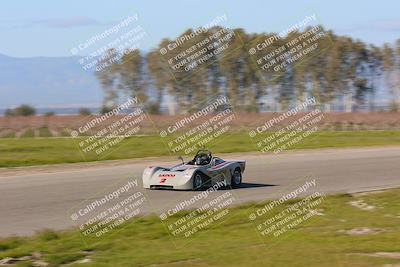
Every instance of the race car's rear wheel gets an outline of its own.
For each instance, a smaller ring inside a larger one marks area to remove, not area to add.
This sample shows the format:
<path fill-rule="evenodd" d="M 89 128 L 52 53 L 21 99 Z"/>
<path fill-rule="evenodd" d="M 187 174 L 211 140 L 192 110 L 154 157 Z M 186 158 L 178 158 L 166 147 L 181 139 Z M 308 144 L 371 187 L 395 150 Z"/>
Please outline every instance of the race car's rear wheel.
<path fill-rule="evenodd" d="M 239 187 L 242 181 L 242 177 L 241 170 L 238 168 L 236 168 L 232 176 L 231 181 L 231 186 L 234 188 Z"/>
<path fill-rule="evenodd" d="M 194 175 L 193 182 L 193 189 L 196 190 L 202 188 L 204 184 L 203 185 L 204 181 L 204 178 L 202 174 L 201 173 L 197 173 Z"/>

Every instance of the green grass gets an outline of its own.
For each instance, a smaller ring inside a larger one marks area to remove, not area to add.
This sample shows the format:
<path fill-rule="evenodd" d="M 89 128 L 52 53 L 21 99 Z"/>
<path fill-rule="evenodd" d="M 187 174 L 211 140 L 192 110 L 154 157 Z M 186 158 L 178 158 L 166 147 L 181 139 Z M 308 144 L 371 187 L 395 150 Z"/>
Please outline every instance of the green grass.
<path fill-rule="evenodd" d="M 52 135 L 47 127 L 41 127 L 43 128 L 39 128 L 39 136 L 42 137 L 51 137 Z"/>
<path fill-rule="evenodd" d="M 15 138 L 16 136 L 14 131 L 13 131 L 11 132 L 10 132 L 2 136 L 2 138 Z"/>
<path fill-rule="evenodd" d="M 58 138 L 40 138 L 0 139 L 0 167 L 28 166 L 33 165 L 47 164 L 66 163 L 89 161 L 124 159 L 171 155 L 168 151 L 167 145 L 162 140 L 159 136 L 140 136 L 136 137 L 131 137 L 124 140 L 114 148 L 110 149 L 100 158 L 93 153 L 84 156 L 78 147 L 78 142 L 84 139 Z M 400 145 L 400 131 L 355 131 L 351 132 L 322 132 L 316 133 L 302 140 L 289 149 L 308 149 L 338 147 L 383 146 L 381 145 Z M 243 132 L 236 132 L 225 136 L 219 139 L 217 143 L 208 148 L 212 149 L 216 153 L 248 152 L 253 151 L 257 151 L 256 146 L 247 134 Z"/>
<path fill-rule="evenodd" d="M 62 264 L 73 263 L 69 266 L 166 266 L 286 266 L 334 267 L 339 266 L 355 266 L 370 267 L 400 264 L 400 260 L 364 255 L 377 252 L 400 252 L 400 205 L 399 200 L 400 188 L 361 196 L 345 195 L 327 196 L 318 208 L 322 214 L 315 216 L 285 233 L 274 241 L 264 239 L 256 232 L 254 224 L 247 219 L 248 210 L 253 210 L 256 206 L 249 205 L 229 209 L 231 214 L 221 224 L 213 225 L 208 229 L 197 233 L 190 242 L 186 239 L 172 240 L 158 217 L 150 216 L 135 219 L 108 237 L 86 246 L 75 230 L 61 232 L 43 231 L 32 237 L 20 238 L 11 238 L 0 240 L 0 258 L 25 256 L 40 252 L 44 256 L 41 258 L 52 266 L 58 266 Z M 385 229 L 379 233 L 354 236 L 348 235 L 346 231 L 359 227 Z M 361 199 L 369 205 L 376 206 L 373 210 L 367 211 L 351 206 L 348 202 Z M 92 262 L 81 265 L 72 262 L 85 258 L 90 258 Z M 31 261 L 27 260 L 15 266 L 33 266 Z M 281 209 L 286 208 L 288 204 L 284 204 Z"/>
<path fill-rule="evenodd" d="M 33 129 L 29 129 L 27 130 L 19 137 L 24 138 L 33 138 L 34 136 L 34 131 Z"/>

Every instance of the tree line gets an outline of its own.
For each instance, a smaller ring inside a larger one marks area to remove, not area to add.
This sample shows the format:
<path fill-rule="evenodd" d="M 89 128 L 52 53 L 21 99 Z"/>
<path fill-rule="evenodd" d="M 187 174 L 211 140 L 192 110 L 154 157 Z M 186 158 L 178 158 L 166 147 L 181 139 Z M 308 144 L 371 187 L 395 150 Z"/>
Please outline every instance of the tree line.
<path fill-rule="evenodd" d="M 116 105 L 122 96 L 137 96 L 152 114 L 160 111 L 160 104 L 165 101 L 168 114 L 177 114 L 187 112 L 193 104 L 200 102 L 210 95 L 223 94 L 227 96 L 237 111 L 260 112 L 265 108 L 266 99 L 279 104 L 281 109 L 287 109 L 307 97 L 315 96 L 321 105 L 338 101 L 345 101 L 347 95 L 351 97 L 351 112 L 368 101 L 374 103 L 378 88 L 384 83 L 389 92 L 393 110 L 397 110 L 400 99 L 400 39 L 393 44 L 386 44 L 380 47 L 357 40 L 347 36 L 339 36 L 330 31 L 323 30 L 325 34 L 316 41 L 321 49 L 297 64 L 292 64 L 278 71 L 271 69 L 261 70 L 249 53 L 249 48 L 274 35 L 273 33 L 265 34 L 247 33 L 241 28 L 230 30 L 234 33 L 226 49 L 222 52 L 211 56 L 202 66 L 185 71 L 175 71 L 160 51 L 175 40 L 163 39 L 157 47 L 149 52 L 144 53 L 139 50 L 125 51 L 118 60 L 96 72 L 104 92 L 103 110 L 109 109 Z M 192 34 L 193 38 L 181 44 L 169 53 L 168 57 L 178 56 L 206 38 L 223 29 L 218 27 L 214 27 L 205 32 L 193 34 L 195 30 L 190 29 L 181 34 L 178 38 Z M 302 31 L 295 31 L 271 44 L 269 49 L 274 50 L 307 31 L 309 28 Z M 107 58 L 114 58 L 120 51 L 111 48 L 101 63 L 104 67 Z M 188 65 L 193 63 L 189 60 Z"/>
<path fill-rule="evenodd" d="M 28 104 L 22 104 L 14 108 L 9 108 L 5 110 L 4 115 L 4 116 L 8 117 L 23 116 L 33 116 L 37 115 L 37 111 L 35 107 Z M 78 111 L 78 114 L 82 116 L 87 116 L 92 115 L 92 113 L 90 109 L 84 107 L 80 107 Z M 48 111 L 43 114 L 45 116 L 53 116 L 57 114 L 53 111 Z M 100 109 L 100 113 L 104 113 L 104 111 Z"/>

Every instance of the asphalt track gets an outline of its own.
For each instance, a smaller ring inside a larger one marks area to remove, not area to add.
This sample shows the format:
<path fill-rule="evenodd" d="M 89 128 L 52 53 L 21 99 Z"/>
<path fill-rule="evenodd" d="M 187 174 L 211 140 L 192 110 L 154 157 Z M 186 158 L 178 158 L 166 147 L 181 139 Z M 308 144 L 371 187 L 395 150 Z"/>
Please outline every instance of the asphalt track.
<path fill-rule="evenodd" d="M 0 236 L 23 235 L 28 235 L 45 228 L 56 229 L 62 229 L 73 227 L 73 222 L 70 217 L 71 213 L 84 203 L 113 190 L 120 184 L 129 179 L 140 178 L 144 168 L 149 165 L 167 165 L 175 164 L 178 160 L 163 159 L 129 160 L 88 164 L 74 164 L 54 166 L 0 169 Z M 377 148 L 354 148 L 313 150 L 282 153 L 278 155 L 267 155 L 259 153 L 231 154 L 221 156 L 226 159 L 243 159 L 247 161 L 247 166 L 242 187 L 231 191 L 234 195 L 236 200 L 235 204 L 278 198 L 308 181 L 316 179 L 316 186 L 310 189 L 308 193 L 316 191 L 329 194 L 340 192 L 357 192 L 396 187 L 400 187 L 400 147 L 379 147 Z M 190 198 L 199 192 L 163 191 L 144 190 L 150 204 L 143 208 L 145 213 L 153 212 L 158 209 L 171 207 L 182 200 Z"/>

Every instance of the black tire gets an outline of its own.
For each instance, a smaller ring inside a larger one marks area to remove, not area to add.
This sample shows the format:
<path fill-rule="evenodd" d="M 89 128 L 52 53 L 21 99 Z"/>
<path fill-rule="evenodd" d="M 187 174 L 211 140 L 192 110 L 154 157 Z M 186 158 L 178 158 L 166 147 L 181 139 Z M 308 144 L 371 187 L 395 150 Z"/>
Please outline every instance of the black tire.
<path fill-rule="evenodd" d="M 231 179 L 231 186 L 232 188 L 236 188 L 240 187 L 240 186 L 242 182 L 242 175 L 241 170 L 240 168 L 236 168 L 233 173 Z"/>
<path fill-rule="evenodd" d="M 193 190 L 198 190 L 202 189 L 205 185 L 205 179 L 204 175 L 200 172 L 196 172 L 193 176 Z"/>

